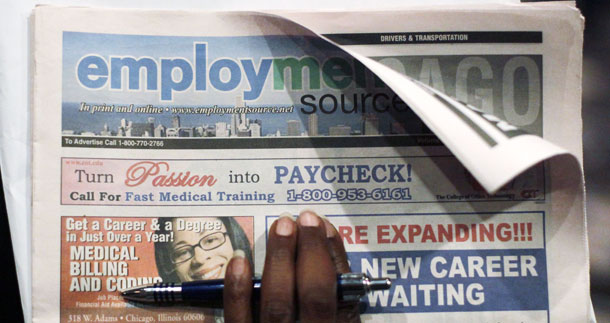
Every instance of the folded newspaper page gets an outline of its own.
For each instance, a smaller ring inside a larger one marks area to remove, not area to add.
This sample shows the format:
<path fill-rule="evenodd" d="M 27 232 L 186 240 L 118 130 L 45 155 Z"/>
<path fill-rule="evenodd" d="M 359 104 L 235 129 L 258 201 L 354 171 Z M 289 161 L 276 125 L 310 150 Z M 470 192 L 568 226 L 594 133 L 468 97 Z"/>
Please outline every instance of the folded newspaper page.
<path fill-rule="evenodd" d="M 53 7 L 38 7 L 33 14 L 33 316 L 35 322 L 221 322 L 223 312 L 190 307 L 137 307 L 120 299 L 119 290 L 143 284 L 222 278 L 234 249 L 244 249 L 256 272 L 262 272 L 267 230 L 280 213 L 311 209 L 328 217 L 343 238 L 353 271 L 392 278 L 392 290 L 372 293 L 362 301 L 364 322 L 580 322 L 589 320 L 588 256 L 583 206 L 580 87 L 583 20 L 576 9 L 564 4 L 542 5 L 490 5 L 467 8 L 431 6 L 380 12 L 202 12 L 123 10 Z M 178 257 L 181 245 L 201 245 L 204 238 L 208 246 L 188 259 Z"/>

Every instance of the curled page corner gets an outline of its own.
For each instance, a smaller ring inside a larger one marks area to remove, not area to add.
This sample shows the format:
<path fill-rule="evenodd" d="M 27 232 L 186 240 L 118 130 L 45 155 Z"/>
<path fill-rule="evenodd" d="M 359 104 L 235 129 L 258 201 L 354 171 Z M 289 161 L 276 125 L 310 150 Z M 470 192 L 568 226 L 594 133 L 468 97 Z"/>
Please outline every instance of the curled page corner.
<path fill-rule="evenodd" d="M 353 47 L 342 45 L 315 31 L 315 26 L 309 26 L 298 22 L 289 15 L 261 13 L 261 19 L 280 20 L 294 28 L 303 28 L 302 33 L 314 35 L 339 48 L 359 61 L 370 70 L 395 92 L 449 149 L 490 195 L 494 194 L 510 181 L 534 166 L 555 157 L 566 156 L 573 159 L 579 165 L 577 159 L 566 150 L 538 136 L 530 134 L 491 114 L 487 114 L 476 108 L 396 71 L 360 53 Z M 570 170 L 576 172 L 576 177 L 582 178 L 582 165 Z"/>

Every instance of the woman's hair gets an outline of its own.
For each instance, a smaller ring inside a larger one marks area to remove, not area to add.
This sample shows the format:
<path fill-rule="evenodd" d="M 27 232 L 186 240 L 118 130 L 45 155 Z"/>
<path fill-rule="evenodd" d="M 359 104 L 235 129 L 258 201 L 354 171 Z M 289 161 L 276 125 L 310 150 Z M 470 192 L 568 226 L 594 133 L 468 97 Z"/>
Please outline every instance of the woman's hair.
<path fill-rule="evenodd" d="M 154 245 L 155 249 L 155 258 L 158 271 L 160 276 L 164 282 L 181 282 L 175 271 L 175 264 L 172 262 L 171 257 L 173 250 L 172 244 L 170 241 L 166 242 L 160 242 L 156 241 Z M 243 250 L 251 266 L 253 265 L 252 253 L 249 240 L 241 227 L 233 217 L 217 217 L 217 219 L 223 223 L 226 229 L 227 234 L 234 250 L 240 249 Z M 155 233 L 162 234 L 170 233 L 172 230 L 166 230 L 166 224 L 177 218 L 161 217 L 159 220 L 159 230 Z"/>

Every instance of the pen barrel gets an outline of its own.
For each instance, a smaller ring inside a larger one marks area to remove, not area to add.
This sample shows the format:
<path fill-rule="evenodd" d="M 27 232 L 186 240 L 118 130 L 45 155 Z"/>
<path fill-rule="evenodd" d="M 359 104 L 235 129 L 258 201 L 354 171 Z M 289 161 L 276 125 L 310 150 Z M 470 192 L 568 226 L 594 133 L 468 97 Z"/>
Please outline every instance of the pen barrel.
<path fill-rule="evenodd" d="M 181 295 L 184 302 L 197 304 L 201 306 L 216 308 L 221 308 L 223 304 L 223 298 L 224 280 L 219 279 L 217 280 L 207 280 L 203 282 L 199 281 L 197 282 L 185 282 L 181 284 L 182 288 Z"/>
<path fill-rule="evenodd" d="M 181 296 L 184 303 L 197 304 L 195 305 L 211 308 L 223 308 L 223 300 L 224 280 L 219 279 L 217 280 L 211 280 L 181 283 Z M 253 278 L 253 284 L 252 297 L 256 300 L 260 299 L 260 289 L 261 283 L 260 278 Z"/>
<path fill-rule="evenodd" d="M 133 288 L 126 290 L 121 293 L 126 300 L 137 302 L 161 305 L 168 305 L 184 303 L 196 304 L 200 306 L 211 308 L 223 308 L 223 300 L 224 280 L 218 279 L 214 280 L 198 281 L 179 283 L 160 283 Z M 390 289 L 391 285 L 391 281 L 387 278 L 372 279 L 368 275 L 361 273 L 346 273 L 337 275 L 337 297 L 340 302 L 359 302 L 360 298 L 370 292 Z M 260 300 L 261 292 L 261 277 L 253 277 L 253 281 L 252 298 L 255 303 Z"/>
<path fill-rule="evenodd" d="M 128 296 L 123 293 L 124 297 L 131 300 L 136 300 L 145 303 L 153 303 L 161 305 L 177 303 L 182 301 L 181 290 L 180 284 L 174 283 L 155 283 L 157 284 L 150 285 L 127 292 Z"/>

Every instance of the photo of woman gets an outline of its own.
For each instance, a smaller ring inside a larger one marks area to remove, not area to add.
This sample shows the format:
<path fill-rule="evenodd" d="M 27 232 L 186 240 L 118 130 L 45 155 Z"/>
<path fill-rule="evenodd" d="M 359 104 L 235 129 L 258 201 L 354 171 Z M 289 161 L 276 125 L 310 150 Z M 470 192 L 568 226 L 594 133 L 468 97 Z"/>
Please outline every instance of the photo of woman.
<path fill-rule="evenodd" d="M 155 242 L 155 258 L 158 271 L 163 282 L 184 282 L 198 280 L 221 279 L 225 277 L 226 267 L 233 254 L 234 250 L 243 250 L 248 260 L 253 264 L 251 246 L 247 236 L 239 223 L 232 217 L 178 217 L 176 218 L 159 218 L 160 229 L 156 233 L 173 233 L 173 241 L 163 242 Z"/>

